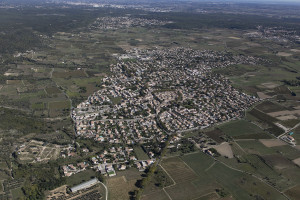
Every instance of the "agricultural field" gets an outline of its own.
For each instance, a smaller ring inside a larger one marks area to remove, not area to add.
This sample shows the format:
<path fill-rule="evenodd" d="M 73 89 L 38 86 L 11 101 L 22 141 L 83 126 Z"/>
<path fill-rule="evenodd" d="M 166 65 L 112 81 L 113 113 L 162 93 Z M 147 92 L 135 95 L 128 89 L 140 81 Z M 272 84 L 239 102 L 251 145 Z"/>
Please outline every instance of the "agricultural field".
<path fill-rule="evenodd" d="M 142 178 L 142 173 L 133 168 L 125 171 L 121 171 L 117 172 L 117 176 L 108 178 L 106 180 L 106 184 L 108 188 L 109 194 L 108 199 L 111 200 L 125 199 L 129 199 L 131 194 L 129 193 L 137 189 L 136 182 L 138 180 Z"/>
<path fill-rule="evenodd" d="M 218 127 L 219 129 L 227 135 L 232 137 L 235 139 L 260 139 L 269 138 L 271 137 L 260 128 L 256 125 L 248 121 L 244 120 L 237 120 L 239 121 L 234 121 L 226 123 L 225 124 Z"/>
<path fill-rule="evenodd" d="M 284 130 L 276 125 L 274 124 L 280 121 L 279 120 L 255 108 L 251 110 L 247 112 L 247 118 L 251 119 L 254 122 L 259 124 L 264 127 L 265 131 L 274 136 L 278 136 L 284 133 Z"/>
<path fill-rule="evenodd" d="M 223 165 L 218 163 L 211 168 L 210 168 L 208 172 L 218 181 L 218 183 L 222 185 L 226 190 L 230 191 L 233 196 L 234 197 L 238 199 L 252 199 L 254 195 L 255 196 L 261 196 L 262 198 L 273 199 L 285 199 L 285 198 L 272 188 L 259 180 L 248 175 L 231 169 L 223 166 Z"/>
<path fill-rule="evenodd" d="M 296 149 L 288 145 L 282 145 L 284 146 L 280 146 L 272 147 L 273 151 L 274 150 L 278 153 L 282 155 L 287 158 L 292 160 L 300 157 L 300 153 L 299 150 Z"/>
<path fill-rule="evenodd" d="M 142 199 L 151 199 L 155 198 L 160 199 L 168 199 L 168 197 L 163 189 L 164 188 L 171 186 L 175 183 L 173 181 L 160 165 L 159 167 L 158 165 L 157 169 L 149 183 L 145 188 L 143 192 Z"/>
<path fill-rule="evenodd" d="M 215 129 L 210 131 L 205 132 L 206 135 L 218 143 L 221 143 L 225 141 L 224 139 L 223 139 L 225 135 L 224 132 L 223 132 L 219 129 Z"/>
<path fill-rule="evenodd" d="M 164 168 L 175 182 L 175 184 L 165 188 L 165 191 L 174 199 L 216 199 L 221 195 L 228 198 L 232 197 L 236 199 L 252 199 L 259 196 L 266 199 L 286 199 L 282 195 L 272 188 L 258 179 L 240 171 L 232 169 L 213 159 L 203 153 L 193 153 L 182 157 L 168 158 L 162 161 L 162 165 Z"/>
<path fill-rule="evenodd" d="M 0 199 L 17 199 L 23 195 L 24 183 L 37 184 L 39 193 L 64 184 L 59 171 L 61 164 L 88 158 L 90 154 L 74 159 L 57 159 L 60 151 L 66 144 L 78 144 L 91 147 L 93 153 L 104 151 L 105 145 L 75 137 L 73 122 L 70 118 L 70 111 L 96 91 L 104 87 L 103 78 L 112 76 L 109 66 L 118 62 L 117 54 L 124 54 L 126 50 L 139 49 L 168 49 L 181 47 L 204 51 L 228 52 L 235 56 L 242 55 L 262 59 L 257 65 L 239 64 L 213 69 L 213 73 L 221 74 L 228 78 L 236 89 L 261 99 L 260 103 L 246 112 L 246 118 L 233 121 L 203 131 L 208 137 L 203 138 L 213 143 L 208 148 L 213 148 L 221 154 L 212 157 L 200 152 L 185 154 L 178 152 L 179 156 L 174 153 L 171 157 L 162 159 L 161 165 L 143 194 L 142 199 L 196 199 L 200 200 L 209 199 L 285 199 L 273 186 L 296 200 L 299 195 L 300 176 L 299 171 L 300 145 L 293 147 L 275 138 L 300 123 L 300 91 L 299 86 L 288 85 L 299 79 L 299 45 L 291 41 L 283 42 L 274 38 L 250 37 L 258 26 L 267 27 L 279 24 L 300 30 L 297 18 L 291 18 L 288 12 L 280 17 L 275 14 L 268 16 L 263 13 L 250 17 L 241 13 L 234 15 L 224 8 L 218 7 L 221 13 L 210 13 L 202 12 L 202 8 L 196 12 L 182 12 L 181 7 L 179 12 L 152 12 L 148 10 L 107 8 L 48 5 L 53 9 L 38 10 L 39 7 L 1 8 L 0 26 L 1 30 L 0 75 L 0 180 L 4 187 L 0 187 Z M 109 199 L 128 199 L 132 197 L 131 192 L 137 189 L 135 183 L 145 175 L 133 168 L 125 171 L 118 171 L 116 177 L 107 177 L 106 181 L 109 191 Z M 127 16 L 148 19 L 167 20 L 173 22 L 162 26 L 137 26 L 115 30 L 94 29 L 90 26 L 98 17 Z M 66 178 L 66 185 L 73 186 L 98 175 L 94 171 L 88 170 Z M 133 150 L 140 161 L 150 159 L 141 147 L 137 146 Z M 300 142 L 300 127 L 293 130 L 296 142 Z M 114 105 L 121 102 L 123 98 L 108 96 Z M 18 146 L 17 154 L 12 154 Z M 39 199 L 26 196 L 27 199 Z M 11 30 L 11 23 L 16 30 Z M 190 137 L 184 134 L 185 140 Z M 86 199 L 91 196 L 81 196 Z M 277 123 L 284 126 L 280 128 Z"/>
<path fill-rule="evenodd" d="M 294 200 L 298 199 L 298 198 L 300 195 L 300 185 L 296 186 L 286 191 L 285 190 L 285 194 L 289 196 L 290 198 Z"/>
<path fill-rule="evenodd" d="M 248 153 L 253 154 L 264 155 L 276 153 L 275 152 L 274 150 L 263 145 L 263 144 L 256 140 L 246 140 L 244 141 L 237 141 L 237 142 L 242 148 L 242 149 Z"/>

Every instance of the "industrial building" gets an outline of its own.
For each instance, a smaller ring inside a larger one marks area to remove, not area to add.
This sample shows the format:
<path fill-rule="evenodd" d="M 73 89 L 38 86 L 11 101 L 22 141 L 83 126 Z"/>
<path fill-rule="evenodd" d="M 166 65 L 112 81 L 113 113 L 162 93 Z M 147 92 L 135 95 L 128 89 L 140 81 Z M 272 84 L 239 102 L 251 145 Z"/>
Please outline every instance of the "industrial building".
<path fill-rule="evenodd" d="M 71 188 L 71 192 L 74 193 L 80 190 L 88 188 L 98 183 L 99 182 L 97 178 L 93 178 L 95 179 L 92 179 L 83 183 L 80 184 Z"/>

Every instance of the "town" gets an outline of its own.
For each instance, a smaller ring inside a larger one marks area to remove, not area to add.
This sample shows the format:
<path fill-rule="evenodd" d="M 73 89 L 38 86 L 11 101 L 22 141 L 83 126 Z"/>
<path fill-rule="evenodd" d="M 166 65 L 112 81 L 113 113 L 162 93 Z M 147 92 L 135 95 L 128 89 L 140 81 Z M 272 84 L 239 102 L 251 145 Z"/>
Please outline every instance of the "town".
<path fill-rule="evenodd" d="M 164 25 L 168 23 L 173 23 L 171 22 L 165 22 L 153 19 L 147 19 L 128 17 L 104 17 L 102 18 L 97 18 L 95 22 L 90 25 L 90 30 L 112 30 L 123 29 L 133 27 L 156 26 L 160 26 Z"/>
<path fill-rule="evenodd" d="M 118 164 L 118 169 L 125 169 L 128 162 L 133 161 L 138 169 L 143 170 L 156 159 L 155 151 L 150 144 L 146 151 L 150 160 L 139 160 L 131 146 L 143 144 L 164 143 L 170 134 L 185 132 L 209 127 L 215 124 L 243 117 L 244 110 L 260 100 L 256 97 L 240 92 L 232 87 L 229 80 L 222 76 L 213 73 L 213 69 L 236 64 L 255 64 L 264 61 L 253 57 L 234 56 L 227 52 L 197 51 L 186 48 L 175 48 L 166 50 L 162 49 L 148 50 L 134 49 L 123 55 L 116 55 L 120 61 L 111 67 L 112 76 L 103 78 L 101 89 L 93 94 L 85 101 L 72 110 L 72 118 L 75 122 L 76 137 L 89 138 L 103 144 L 109 144 L 109 148 L 104 150 L 100 155 L 93 157 L 92 161 L 103 174 L 114 175 L 112 164 Z"/>

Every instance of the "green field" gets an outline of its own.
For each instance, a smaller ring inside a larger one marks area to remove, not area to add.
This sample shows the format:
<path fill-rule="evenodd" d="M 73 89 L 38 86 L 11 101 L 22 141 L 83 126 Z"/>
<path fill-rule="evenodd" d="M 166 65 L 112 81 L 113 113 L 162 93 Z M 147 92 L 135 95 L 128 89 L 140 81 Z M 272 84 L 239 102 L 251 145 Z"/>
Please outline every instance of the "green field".
<path fill-rule="evenodd" d="M 235 121 L 229 122 L 223 125 L 219 126 L 219 129 L 227 135 L 228 135 L 236 139 L 257 139 L 270 138 L 270 136 L 266 134 L 263 130 L 254 124 L 245 120 L 237 120 L 239 121 Z"/>
<path fill-rule="evenodd" d="M 237 141 L 238 144 L 248 153 L 252 153 L 260 155 L 264 155 L 276 153 L 275 152 L 274 150 L 263 145 L 263 144 L 256 140 L 248 140 L 246 141 Z"/>
<path fill-rule="evenodd" d="M 11 191 L 13 198 L 14 199 L 18 199 L 23 197 L 24 195 L 24 194 L 21 188 L 17 188 L 12 190 Z"/>
<path fill-rule="evenodd" d="M 300 185 L 296 186 L 286 191 L 285 194 L 289 196 L 291 199 L 296 200 L 299 198 L 300 194 Z"/>
<path fill-rule="evenodd" d="M 277 103 L 274 103 L 269 101 L 265 101 L 255 107 L 257 108 L 257 109 L 263 112 L 269 113 L 272 112 L 276 112 L 286 110 L 288 109 L 283 106 Z"/>
<path fill-rule="evenodd" d="M 48 87 L 50 88 L 46 88 L 45 90 L 47 93 L 47 94 L 51 95 L 61 93 L 61 91 L 56 87 Z"/>
<path fill-rule="evenodd" d="M 205 196 L 215 196 L 216 189 L 223 191 L 223 195 L 228 197 L 231 195 L 236 199 L 252 199 L 258 197 L 265 199 L 285 199 L 282 195 L 272 188 L 259 180 L 247 174 L 231 169 L 220 163 L 215 161 L 210 157 L 202 153 L 193 153 L 182 157 L 181 159 L 177 158 L 168 158 L 163 161 L 163 166 L 175 181 L 177 183 L 173 186 L 169 187 L 165 189 L 172 199 L 197 199 L 200 197 L 205 199 Z M 184 162 L 187 165 L 185 169 L 178 166 L 184 166 Z M 195 172 L 194 179 L 190 176 Z M 272 169 L 269 169 L 269 173 L 273 173 Z M 261 170 L 267 172 L 265 168 Z"/>
<path fill-rule="evenodd" d="M 83 182 L 87 181 L 96 176 L 96 172 L 94 170 L 88 169 L 90 170 L 86 170 L 82 172 L 80 172 L 69 177 L 67 177 L 66 182 L 67 185 L 71 187 L 79 184 Z"/>
<path fill-rule="evenodd" d="M 148 156 L 144 151 L 141 146 L 135 146 L 134 149 L 134 151 L 139 161 L 140 160 L 147 160 L 150 158 Z"/>
<path fill-rule="evenodd" d="M 182 157 L 182 160 L 186 163 L 197 173 L 201 174 L 215 162 L 214 159 L 213 159 L 207 155 L 201 152 L 198 153 L 186 155 Z"/>
<path fill-rule="evenodd" d="M 275 150 L 278 153 L 282 155 L 287 158 L 292 160 L 300 157 L 300 151 L 288 145 L 284 145 L 282 146 L 272 147 L 271 149 Z"/>
<path fill-rule="evenodd" d="M 70 101 L 68 100 L 64 101 L 50 102 L 48 103 L 49 115 L 50 117 L 63 116 L 65 116 L 69 114 L 70 106 Z"/>
<path fill-rule="evenodd" d="M 261 181 L 250 176 L 234 170 L 230 169 L 219 163 L 218 163 L 211 168 L 210 168 L 208 172 L 216 179 L 216 181 L 220 184 L 234 196 L 234 198 L 239 199 L 253 199 L 253 196 L 260 196 L 265 199 L 281 199 L 286 199 L 275 190 Z"/>

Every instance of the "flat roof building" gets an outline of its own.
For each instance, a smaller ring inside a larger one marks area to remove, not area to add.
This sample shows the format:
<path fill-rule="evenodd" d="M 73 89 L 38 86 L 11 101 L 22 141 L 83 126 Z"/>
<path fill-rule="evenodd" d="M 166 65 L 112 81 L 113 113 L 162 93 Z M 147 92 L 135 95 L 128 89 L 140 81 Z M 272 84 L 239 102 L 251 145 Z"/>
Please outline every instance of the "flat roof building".
<path fill-rule="evenodd" d="M 83 183 L 80 184 L 71 188 L 71 192 L 73 193 L 78 191 L 84 189 L 88 188 L 98 183 L 99 182 L 97 178 L 93 178 L 95 179 L 92 179 Z"/>

